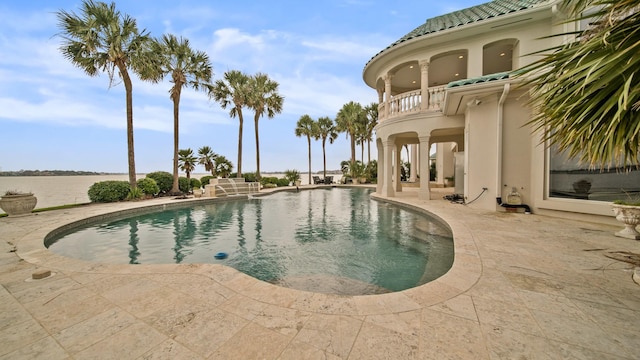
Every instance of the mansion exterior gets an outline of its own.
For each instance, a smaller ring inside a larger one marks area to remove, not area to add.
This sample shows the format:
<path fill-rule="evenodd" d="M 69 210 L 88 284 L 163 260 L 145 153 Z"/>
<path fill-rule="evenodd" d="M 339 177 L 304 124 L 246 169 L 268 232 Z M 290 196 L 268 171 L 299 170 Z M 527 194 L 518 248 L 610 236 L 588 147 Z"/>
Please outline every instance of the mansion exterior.
<path fill-rule="evenodd" d="M 444 186 L 446 178 L 454 178 L 455 190 L 470 207 L 494 211 L 507 211 L 510 204 L 523 204 L 521 212 L 529 208 L 533 213 L 609 222 L 612 218 L 611 201 L 640 192 L 640 172 L 635 167 L 631 172 L 590 170 L 587 166 L 558 152 L 541 142 L 541 137 L 528 123 L 532 117 L 527 88 L 521 86 L 523 78 L 514 78 L 512 72 L 536 60 L 540 56 L 531 54 L 571 40 L 565 36 L 547 37 L 588 26 L 586 22 L 566 22 L 567 14 L 562 13 L 557 0 L 494 0 L 480 5 L 432 18 L 375 55 L 364 67 L 363 80 L 378 93 L 379 118 L 376 133 L 378 172 L 377 194 L 393 198 L 407 186 L 419 187 L 418 196 L 422 199 L 431 199 L 430 188 Z M 401 152 L 406 145 L 409 149 L 410 177 L 408 182 L 400 181 Z M 435 145 L 437 179 L 430 181 L 430 150 Z M 515 188 L 520 198 L 509 196 Z"/>

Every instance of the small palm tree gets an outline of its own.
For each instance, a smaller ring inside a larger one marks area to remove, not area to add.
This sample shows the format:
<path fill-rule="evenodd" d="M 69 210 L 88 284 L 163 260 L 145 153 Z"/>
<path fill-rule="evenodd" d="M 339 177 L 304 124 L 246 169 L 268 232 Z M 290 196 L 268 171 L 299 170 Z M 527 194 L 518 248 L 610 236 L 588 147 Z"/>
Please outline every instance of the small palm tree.
<path fill-rule="evenodd" d="M 248 105 L 248 100 L 250 77 L 241 71 L 235 70 L 225 72 L 223 80 L 217 80 L 209 90 L 209 97 L 213 99 L 220 104 L 223 109 L 231 106 L 229 114 L 233 118 L 238 117 L 239 123 L 238 148 L 238 163 L 237 176 L 242 178 L 242 147 L 243 119 L 242 108 Z"/>
<path fill-rule="evenodd" d="M 526 77 L 524 84 L 531 86 L 531 101 L 537 114 L 530 123 L 535 129 L 544 132 L 544 139 L 558 146 L 560 151 L 567 150 L 569 155 L 576 157 L 594 167 L 626 166 L 633 164 L 640 167 L 640 93 L 640 32 L 637 27 L 640 22 L 640 0 L 565 0 L 561 5 L 574 21 L 589 19 L 590 27 L 577 32 L 558 34 L 562 38 L 575 36 L 576 40 L 541 52 L 545 57 L 515 72 Z M 585 9 L 592 11 L 586 17 L 582 15 Z"/>
<path fill-rule="evenodd" d="M 318 125 L 310 116 L 305 114 L 298 121 L 296 125 L 295 131 L 295 135 L 298 137 L 306 136 L 308 143 L 308 148 L 309 180 L 309 184 L 311 184 L 311 137 L 316 138 L 318 131 Z"/>
<path fill-rule="evenodd" d="M 228 160 L 225 156 L 221 155 L 217 155 L 214 159 L 214 170 L 216 174 L 217 175 L 222 177 L 225 178 L 229 177 L 233 169 L 233 165 L 231 161 Z"/>
<path fill-rule="evenodd" d="M 195 169 L 197 163 L 197 159 L 194 155 L 192 149 L 188 148 L 189 149 L 183 149 L 179 150 L 179 166 L 181 170 L 185 171 L 188 182 L 189 191 L 190 191 L 191 185 L 190 176 L 191 172 Z"/>
<path fill-rule="evenodd" d="M 336 118 L 337 130 L 346 133 L 350 140 L 351 148 L 351 161 L 355 162 L 356 158 L 355 151 L 355 146 L 358 134 L 359 122 L 364 115 L 362 106 L 359 103 L 351 101 L 343 106 L 339 111 Z"/>
<path fill-rule="evenodd" d="M 378 103 L 372 103 L 364 107 L 364 110 L 366 118 L 366 125 L 364 129 L 364 138 L 367 142 L 368 162 L 371 162 L 371 148 L 370 144 L 373 139 L 373 135 L 374 129 L 378 123 Z"/>
<path fill-rule="evenodd" d="M 317 121 L 317 135 L 316 139 L 322 139 L 323 161 L 323 177 L 326 178 L 326 142 L 328 139 L 331 145 L 337 139 L 338 135 L 335 124 L 331 118 L 327 117 L 320 117 Z"/>
<path fill-rule="evenodd" d="M 65 58 L 91 76 L 97 76 L 101 72 L 107 72 L 109 79 L 109 86 L 114 85 L 116 72 L 124 84 L 126 95 L 127 138 L 129 183 L 131 188 L 137 188 L 136 178 L 133 127 L 132 83 L 129 73 L 130 68 L 135 73 L 140 74 L 142 69 L 147 65 L 150 54 L 149 47 L 151 39 L 147 31 L 138 29 L 136 20 L 125 14 L 121 14 L 115 7 L 115 3 L 108 4 L 91 0 L 84 0 L 81 4 L 80 14 L 61 10 L 56 13 L 59 26 L 62 30 L 60 36 L 63 40 L 60 50 Z"/>
<path fill-rule="evenodd" d="M 282 113 L 284 98 L 278 94 L 278 83 L 270 79 L 266 74 L 259 73 L 251 78 L 250 85 L 248 106 L 254 110 L 255 136 L 256 148 L 256 161 L 257 165 L 256 172 L 256 181 L 260 181 L 260 160 L 259 137 L 259 120 L 265 113 L 270 120 L 278 113 Z"/>
<path fill-rule="evenodd" d="M 215 171 L 216 169 L 214 162 L 218 155 L 208 146 L 204 146 L 198 149 L 198 163 L 204 166 L 206 171 L 210 171 L 213 177 L 217 176 Z"/>
<path fill-rule="evenodd" d="M 143 73 L 143 77 L 158 81 L 170 74 L 173 85 L 169 91 L 170 98 L 173 102 L 174 132 L 174 149 L 172 193 L 179 193 L 178 163 L 179 135 L 179 108 L 182 89 L 186 86 L 196 90 L 207 89 L 213 73 L 211 64 L 208 56 L 205 52 L 193 50 L 187 38 L 178 38 L 172 34 L 166 34 L 162 38 L 153 40 L 153 53 L 157 56 L 155 66 L 148 66 Z"/>

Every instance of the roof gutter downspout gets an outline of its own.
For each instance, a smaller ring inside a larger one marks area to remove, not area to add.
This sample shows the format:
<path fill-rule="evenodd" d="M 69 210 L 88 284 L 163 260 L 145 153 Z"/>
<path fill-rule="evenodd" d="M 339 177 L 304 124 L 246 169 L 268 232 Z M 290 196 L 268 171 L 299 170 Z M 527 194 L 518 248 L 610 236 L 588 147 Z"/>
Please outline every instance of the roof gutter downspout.
<path fill-rule="evenodd" d="M 498 103 L 497 130 L 497 137 L 496 141 L 497 151 L 496 167 L 497 165 L 496 182 L 496 199 L 498 204 L 502 205 L 501 195 L 502 193 L 502 147 L 503 143 L 502 139 L 503 135 L 503 108 L 508 94 L 510 90 L 510 83 L 505 83 L 503 89 L 503 91 Z"/>

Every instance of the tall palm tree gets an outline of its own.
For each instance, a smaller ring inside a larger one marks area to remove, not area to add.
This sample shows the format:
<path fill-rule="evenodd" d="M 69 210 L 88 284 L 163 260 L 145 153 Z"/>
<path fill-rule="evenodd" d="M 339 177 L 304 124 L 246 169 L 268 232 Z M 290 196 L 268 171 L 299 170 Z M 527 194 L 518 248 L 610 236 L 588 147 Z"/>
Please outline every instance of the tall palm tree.
<path fill-rule="evenodd" d="M 212 176 L 216 176 L 215 167 L 214 161 L 218 155 L 208 146 L 204 146 L 198 149 L 198 163 L 204 166 L 206 171 L 211 171 Z"/>
<path fill-rule="evenodd" d="M 189 87 L 195 90 L 207 89 L 213 73 L 211 63 L 208 56 L 205 52 L 193 50 L 190 45 L 189 40 L 182 37 L 178 38 L 172 34 L 166 34 L 160 39 L 153 39 L 153 53 L 157 56 L 155 66 L 148 66 L 142 76 L 158 81 L 170 74 L 172 86 L 169 91 L 170 98 L 173 102 L 174 134 L 173 180 L 171 193 L 179 193 L 178 163 L 179 141 L 179 107 L 181 94 L 183 87 Z"/>
<path fill-rule="evenodd" d="M 295 135 L 298 137 L 306 136 L 308 143 L 308 158 L 309 170 L 308 174 L 309 184 L 311 184 L 311 138 L 317 136 L 318 130 L 318 125 L 310 116 L 305 114 L 298 121 L 296 125 L 295 131 Z"/>
<path fill-rule="evenodd" d="M 355 146 L 357 138 L 359 122 L 363 115 L 363 108 L 359 103 L 352 101 L 344 105 L 339 111 L 336 118 L 337 130 L 346 133 L 350 140 L 351 148 L 351 162 L 355 162 L 356 158 L 355 151 Z"/>
<path fill-rule="evenodd" d="M 188 182 L 188 190 L 189 192 L 191 187 L 190 176 L 191 172 L 195 169 L 197 163 L 197 159 L 194 155 L 192 149 L 188 148 L 189 149 L 183 149 L 179 150 L 179 165 L 181 170 L 185 171 Z"/>
<path fill-rule="evenodd" d="M 233 118 L 238 117 L 239 123 L 238 148 L 238 161 L 237 176 L 242 178 L 242 147 L 243 119 L 242 108 L 248 105 L 249 83 L 250 77 L 241 71 L 235 70 L 224 72 L 224 80 L 217 80 L 209 91 L 209 97 L 213 99 L 220 104 L 223 109 L 231 106 L 229 114 Z"/>
<path fill-rule="evenodd" d="M 267 117 L 271 119 L 278 113 L 282 113 L 284 98 L 278 92 L 278 88 L 279 84 L 275 81 L 271 80 L 266 74 L 258 73 L 250 78 L 250 86 L 248 107 L 254 110 L 255 135 L 256 149 L 256 181 L 260 181 L 260 162 L 259 139 L 259 119 L 266 113 Z"/>
<path fill-rule="evenodd" d="M 367 120 L 364 133 L 365 135 L 364 137 L 367 142 L 368 163 L 371 161 L 371 148 L 370 144 L 373 139 L 373 132 L 378 123 L 378 103 L 372 103 L 364 107 L 365 115 Z"/>
<path fill-rule="evenodd" d="M 627 166 L 632 163 L 640 167 L 640 56 L 640 32 L 637 27 L 640 22 L 640 0 L 565 0 L 561 5 L 574 21 L 589 19 L 590 26 L 586 29 L 566 34 L 556 35 L 562 37 L 576 37 L 574 41 L 540 52 L 544 57 L 516 72 L 526 77 L 524 84 L 531 86 L 531 101 L 537 114 L 530 123 L 535 129 L 544 132 L 544 139 L 558 146 L 560 151 L 567 150 L 569 155 L 576 157 L 594 167 Z M 589 9 L 586 17 L 582 15 L 585 9 Z"/>
<path fill-rule="evenodd" d="M 221 155 L 217 155 L 214 159 L 214 170 L 216 174 L 217 175 L 226 178 L 230 175 L 233 169 L 233 165 L 231 161 L 228 160 L 225 156 Z"/>
<path fill-rule="evenodd" d="M 136 20 L 125 14 L 121 14 L 115 7 L 115 3 L 108 4 L 91 0 L 85 0 L 81 3 L 80 14 L 63 10 L 57 11 L 58 25 L 63 32 L 59 35 L 63 40 L 60 50 L 65 58 L 91 76 L 96 76 L 103 71 L 108 74 L 110 87 L 114 85 L 116 74 L 121 79 L 125 87 L 126 101 L 128 163 L 129 183 L 132 188 L 137 187 L 135 165 L 133 125 L 132 82 L 129 74 L 129 70 L 139 74 L 144 67 L 150 54 L 149 47 L 150 37 L 147 31 L 138 29 Z"/>
<path fill-rule="evenodd" d="M 317 135 L 316 139 L 322 139 L 323 161 L 323 178 L 326 178 L 326 150 L 325 148 L 326 142 L 328 139 L 331 145 L 337 139 L 338 135 L 335 124 L 331 118 L 327 117 L 320 117 L 317 121 Z"/>

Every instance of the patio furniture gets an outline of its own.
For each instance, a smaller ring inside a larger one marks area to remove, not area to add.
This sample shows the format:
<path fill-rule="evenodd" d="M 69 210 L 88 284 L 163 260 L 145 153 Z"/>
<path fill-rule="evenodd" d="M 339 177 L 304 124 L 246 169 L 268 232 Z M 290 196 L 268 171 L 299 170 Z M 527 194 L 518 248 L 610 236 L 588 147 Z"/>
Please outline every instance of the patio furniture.
<path fill-rule="evenodd" d="M 324 184 L 332 184 L 333 182 L 333 176 L 326 176 L 324 179 Z"/>
<path fill-rule="evenodd" d="M 323 183 L 323 179 L 322 181 L 319 176 L 312 176 L 314 184 L 319 184 Z"/>

